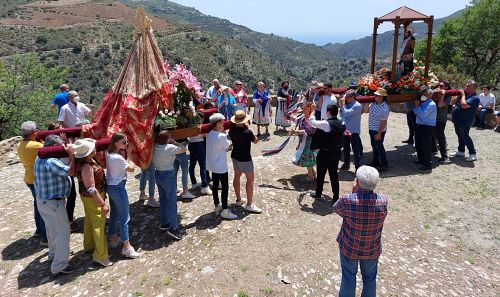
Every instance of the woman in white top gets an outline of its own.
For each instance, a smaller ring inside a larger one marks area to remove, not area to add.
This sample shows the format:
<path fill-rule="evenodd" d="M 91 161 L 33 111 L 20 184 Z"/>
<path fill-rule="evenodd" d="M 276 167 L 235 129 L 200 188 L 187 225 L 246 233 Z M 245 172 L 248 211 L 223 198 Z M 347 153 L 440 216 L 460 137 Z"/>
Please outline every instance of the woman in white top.
<path fill-rule="evenodd" d="M 171 138 L 168 130 L 161 130 L 156 137 L 157 144 L 155 145 L 153 159 L 156 170 L 155 173 L 155 177 L 158 188 L 160 204 L 160 230 L 165 230 L 169 236 L 176 240 L 180 240 L 185 235 L 185 231 L 180 226 L 177 215 L 176 176 L 176 172 L 174 168 L 174 162 L 176 159 L 176 155 L 185 153 L 187 149 Z"/>
<path fill-rule="evenodd" d="M 228 179 L 227 150 L 230 144 L 226 134 L 225 135 L 223 125 L 225 118 L 223 114 L 215 113 L 209 117 L 210 122 L 213 126 L 213 129 L 208 133 L 206 141 L 206 169 L 212 172 L 213 185 L 212 190 L 213 198 L 215 207 L 214 212 L 217 213 L 222 210 L 221 217 L 227 219 L 236 219 L 237 217 L 228 208 L 228 192 L 229 188 Z M 219 181 L 222 185 L 222 206 L 220 203 L 218 193 Z"/>
<path fill-rule="evenodd" d="M 126 152 L 129 157 L 131 155 L 132 147 L 128 145 L 127 136 L 122 133 L 115 133 L 111 138 L 110 144 L 106 156 L 106 190 L 110 200 L 110 207 L 109 232 L 111 239 L 110 246 L 113 248 L 119 245 L 120 241 L 123 242 L 122 255 L 131 258 L 136 258 L 140 256 L 131 245 L 129 239 L 129 234 L 128 223 L 130 219 L 129 210 L 129 204 L 128 195 L 125 187 L 127 179 L 127 172 L 134 172 L 135 164 L 131 161 L 127 161 L 122 154 Z M 115 230 L 118 225 L 119 230 Z"/>

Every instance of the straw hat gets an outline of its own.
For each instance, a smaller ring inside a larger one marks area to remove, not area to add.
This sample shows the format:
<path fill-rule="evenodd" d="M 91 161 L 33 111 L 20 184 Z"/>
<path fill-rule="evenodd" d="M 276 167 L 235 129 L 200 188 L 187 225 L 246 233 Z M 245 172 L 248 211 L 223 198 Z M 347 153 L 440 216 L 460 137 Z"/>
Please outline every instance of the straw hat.
<path fill-rule="evenodd" d="M 387 90 L 383 89 L 384 88 L 380 88 L 373 94 L 384 97 L 388 96 Z"/>
<path fill-rule="evenodd" d="M 96 140 L 90 138 L 86 138 L 82 139 L 76 140 L 72 147 L 75 149 L 75 158 L 84 158 L 91 154 L 94 150 L 95 148 L 95 144 Z"/>
<path fill-rule="evenodd" d="M 240 124 L 248 122 L 250 120 L 250 116 L 245 113 L 245 111 L 241 110 L 237 110 L 233 116 L 231 118 L 231 122 L 236 124 Z"/>

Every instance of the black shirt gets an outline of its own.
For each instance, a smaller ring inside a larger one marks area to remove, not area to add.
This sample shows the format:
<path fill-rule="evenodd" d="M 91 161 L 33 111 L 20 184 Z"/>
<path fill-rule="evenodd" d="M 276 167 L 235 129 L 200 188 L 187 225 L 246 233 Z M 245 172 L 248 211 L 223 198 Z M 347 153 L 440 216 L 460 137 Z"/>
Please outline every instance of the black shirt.
<path fill-rule="evenodd" d="M 230 128 L 229 135 L 233 145 L 232 153 L 231 154 L 231 158 L 241 162 L 245 162 L 252 161 L 251 154 L 250 155 L 251 147 L 251 142 L 254 142 L 255 137 L 252 131 L 246 127 L 241 127 L 235 126 Z"/>

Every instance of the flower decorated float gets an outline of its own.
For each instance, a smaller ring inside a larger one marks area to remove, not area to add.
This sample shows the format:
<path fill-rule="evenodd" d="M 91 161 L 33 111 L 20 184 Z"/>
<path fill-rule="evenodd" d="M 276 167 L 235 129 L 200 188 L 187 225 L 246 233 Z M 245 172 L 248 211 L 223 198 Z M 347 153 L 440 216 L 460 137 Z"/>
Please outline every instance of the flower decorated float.
<path fill-rule="evenodd" d="M 131 158 L 135 164 L 142 168 L 147 168 L 151 160 L 154 141 L 154 134 L 155 130 L 169 129 L 173 138 L 180 139 L 210 131 L 210 125 L 200 125 L 200 119 L 210 115 L 215 110 L 194 110 L 193 99 L 201 98 L 203 94 L 199 83 L 195 76 L 181 64 L 176 65 L 173 69 L 164 61 L 150 25 L 150 21 L 140 7 L 137 14 L 137 25 L 131 50 L 116 82 L 104 98 L 91 124 L 81 127 L 39 132 L 38 138 L 43 139 L 50 134 L 66 133 L 67 137 L 90 137 L 97 140 L 97 150 L 106 150 L 112 133 L 121 132 L 126 133 L 128 141 L 133 148 Z M 52 157 L 64 157 L 66 154 L 60 146 L 39 149 L 39 157 L 43 158 Z M 229 121 L 224 125 L 229 128 Z"/>

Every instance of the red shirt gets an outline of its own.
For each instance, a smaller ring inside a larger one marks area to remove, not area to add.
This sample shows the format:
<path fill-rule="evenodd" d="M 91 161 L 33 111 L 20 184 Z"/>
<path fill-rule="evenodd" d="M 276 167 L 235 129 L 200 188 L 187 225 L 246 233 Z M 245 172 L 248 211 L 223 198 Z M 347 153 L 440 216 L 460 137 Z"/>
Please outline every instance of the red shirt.
<path fill-rule="evenodd" d="M 381 237 L 384 221 L 387 214 L 387 209 L 388 201 L 384 195 L 377 194 L 372 191 L 360 190 L 355 193 L 350 193 L 342 196 L 333 206 L 333 210 L 343 218 L 342 225 L 337 240 L 340 251 L 345 257 L 355 260 L 364 260 L 377 259 L 382 252 Z"/>

